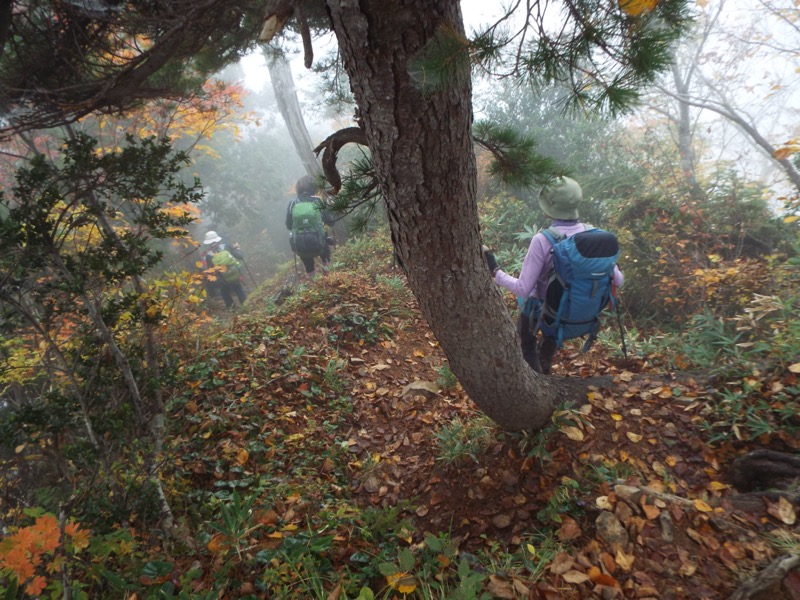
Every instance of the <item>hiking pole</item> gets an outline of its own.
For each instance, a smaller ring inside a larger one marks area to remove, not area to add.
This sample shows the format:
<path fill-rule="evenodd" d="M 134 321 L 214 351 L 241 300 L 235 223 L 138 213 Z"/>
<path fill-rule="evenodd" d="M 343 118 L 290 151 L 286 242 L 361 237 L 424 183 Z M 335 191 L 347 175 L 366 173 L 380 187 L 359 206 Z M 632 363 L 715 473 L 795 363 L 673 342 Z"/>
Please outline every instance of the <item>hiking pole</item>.
<path fill-rule="evenodd" d="M 245 268 L 245 269 L 250 277 L 252 282 L 255 287 L 257 287 L 257 285 L 253 275 L 252 274 L 245 260 L 242 257 L 241 261 Z"/>
<path fill-rule="evenodd" d="M 619 298 L 617 298 L 615 303 L 616 307 L 617 318 L 620 331 L 622 348 L 624 357 L 627 364 L 628 361 L 628 357 L 626 344 L 625 340 L 624 329 L 621 316 L 620 303 Z"/>

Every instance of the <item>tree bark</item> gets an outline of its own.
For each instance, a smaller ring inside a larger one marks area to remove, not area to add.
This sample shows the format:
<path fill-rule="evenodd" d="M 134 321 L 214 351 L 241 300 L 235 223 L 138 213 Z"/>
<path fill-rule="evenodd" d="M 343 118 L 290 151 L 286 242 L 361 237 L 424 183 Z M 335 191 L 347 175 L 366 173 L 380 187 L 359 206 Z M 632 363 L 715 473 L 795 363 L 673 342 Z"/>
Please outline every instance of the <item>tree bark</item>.
<path fill-rule="evenodd" d="M 476 197 L 476 166 L 471 133 L 472 117 L 470 68 L 467 62 L 456 68 L 451 80 L 440 90 L 423 93 L 409 75 L 409 64 L 442 27 L 462 35 L 464 31 L 459 3 L 448 0 L 408 1 L 403 0 L 328 0 L 327 4 L 386 203 L 394 246 L 411 288 L 426 319 L 446 355 L 452 369 L 473 401 L 491 418 L 508 430 L 539 429 L 548 423 L 554 405 L 568 388 L 532 371 L 523 360 L 511 315 L 492 281 L 482 254 Z"/>
<path fill-rule="evenodd" d="M 800 456 L 766 449 L 759 449 L 738 457 L 733 463 L 728 472 L 728 478 L 732 484 L 738 491 L 743 492 L 779 487 L 785 487 L 786 483 L 800 478 Z"/>

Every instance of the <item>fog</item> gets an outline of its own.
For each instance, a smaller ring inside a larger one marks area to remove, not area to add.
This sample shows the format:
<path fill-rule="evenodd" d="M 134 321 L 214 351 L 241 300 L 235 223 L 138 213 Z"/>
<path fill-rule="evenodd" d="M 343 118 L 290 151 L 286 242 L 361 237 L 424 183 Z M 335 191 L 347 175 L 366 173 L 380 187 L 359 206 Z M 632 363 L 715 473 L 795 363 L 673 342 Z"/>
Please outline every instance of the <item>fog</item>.
<path fill-rule="evenodd" d="M 691 100 L 692 133 L 699 165 L 729 165 L 747 178 L 760 180 L 772 188 L 775 199 L 793 191 L 784 171 L 762 147 L 758 147 L 742 125 L 720 114 L 720 105 L 728 108 L 777 148 L 796 146 L 798 101 L 797 92 L 798 53 L 797 30 L 778 10 L 797 10 L 784 0 L 773 5 L 755 0 L 727 0 L 718 14 L 719 5 L 696 4 L 697 28 L 675 51 L 682 72 L 693 72 L 688 96 Z M 257 117 L 242 122 L 241 139 L 215 138 L 211 144 L 220 155 L 219 160 L 198 160 L 197 171 L 209 193 L 196 236 L 212 228 L 241 243 L 260 277 L 268 276 L 281 264 L 291 260 L 287 231 L 284 225 L 286 206 L 293 196 L 294 182 L 306 173 L 278 109 L 263 53 L 259 49 L 220 75 L 227 81 L 241 83 L 248 92 L 244 109 Z M 351 125 L 350 115 L 330 115 L 325 109 L 318 89 L 319 77 L 303 68 L 300 51 L 288 55 L 300 104 L 313 146 L 337 129 Z M 665 74 L 640 107 L 625 118 L 635 127 L 652 126 L 653 120 L 677 113 L 672 74 Z M 500 14 L 499 7 L 477 0 L 463 0 L 462 6 L 468 31 L 489 22 Z M 478 114 L 491 89 L 485 82 L 476 84 L 475 108 Z M 315 40 L 315 52 L 318 57 L 334 49 L 332 35 Z"/>

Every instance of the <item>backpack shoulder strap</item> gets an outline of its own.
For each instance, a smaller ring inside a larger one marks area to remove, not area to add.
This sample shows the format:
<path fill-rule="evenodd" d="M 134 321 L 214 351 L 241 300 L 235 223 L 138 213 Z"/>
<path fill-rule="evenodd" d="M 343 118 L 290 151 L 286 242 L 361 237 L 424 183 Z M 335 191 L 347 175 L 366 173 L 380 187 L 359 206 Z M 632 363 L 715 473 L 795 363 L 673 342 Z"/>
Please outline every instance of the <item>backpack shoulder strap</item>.
<path fill-rule="evenodd" d="M 552 226 L 541 230 L 541 232 L 548 240 L 553 247 L 559 242 L 566 238 L 565 234 L 560 231 Z"/>

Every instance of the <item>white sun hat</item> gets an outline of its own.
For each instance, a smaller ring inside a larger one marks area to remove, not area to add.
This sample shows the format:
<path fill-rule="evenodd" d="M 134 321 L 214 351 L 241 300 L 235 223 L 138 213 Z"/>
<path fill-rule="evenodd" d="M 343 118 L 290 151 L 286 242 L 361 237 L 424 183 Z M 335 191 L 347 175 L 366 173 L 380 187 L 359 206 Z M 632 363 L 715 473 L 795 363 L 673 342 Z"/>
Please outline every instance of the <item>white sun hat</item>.
<path fill-rule="evenodd" d="M 220 242 L 223 239 L 214 231 L 208 231 L 205 236 L 203 243 L 204 245 L 208 245 Z"/>

